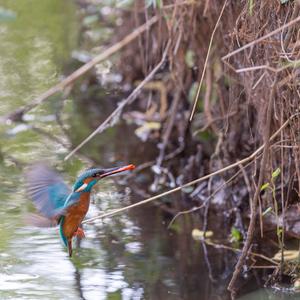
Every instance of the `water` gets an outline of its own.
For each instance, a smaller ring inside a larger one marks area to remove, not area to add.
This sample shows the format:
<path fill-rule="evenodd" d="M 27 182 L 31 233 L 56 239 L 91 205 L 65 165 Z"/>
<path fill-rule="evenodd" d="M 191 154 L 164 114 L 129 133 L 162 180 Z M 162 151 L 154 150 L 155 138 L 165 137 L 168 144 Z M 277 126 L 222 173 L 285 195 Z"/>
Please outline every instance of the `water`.
<path fill-rule="evenodd" d="M 132 133 L 134 129 L 124 124 L 108 130 L 84 147 L 79 155 L 66 162 L 62 161 L 70 149 L 64 145 L 69 143 L 76 145 L 92 131 L 114 108 L 119 98 L 115 88 L 108 90 L 99 88 L 95 91 L 78 89 L 69 95 L 57 95 L 25 116 L 26 124 L 0 124 L 0 183 L 0 299 L 167 299 L 227 299 L 226 285 L 231 276 L 236 256 L 232 251 L 210 247 L 192 239 L 190 230 L 201 227 L 197 218 L 181 218 L 171 229 L 167 228 L 169 220 L 160 210 L 153 206 L 145 206 L 103 221 L 85 225 L 86 238 L 75 247 L 74 256 L 71 260 L 58 237 L 58 229 L 43 229 L 26 226 L 23 217 L 33 209 L 25 194 L 22 172 L 25 166 L 35 160 L 46 160 L 63 172 L 66 181 L 71 185 L 80 171 L 92 163 L 109 167 L 115 164 L 142 163 L 153 158 L 153 150 L 139 141 Z M 66 70 L 73 67 L 66 65 L 72 52 L 77 49 L 79 22 L 78 7 L 70 0 L 1 0 L 0 16 L 0 110 L 2 116 L 27 103 L 58 81 Z M 117 185 L 114 181 L 105 180 L 96 187 L 88 217 L 96 216 L 101 211 L 127 205 L 132 200 L 141 200 L 125 185 Z M 257 291 L 261 299 L 277 299 L 273 292 Z M 226 224 L 218 223 L 213 229 L 220 239 L 225 234 L 222 230 Z M 104 36 L 96 32 L 90 34 L 94 41 Z M 144 172 L 137 180 L 141 183 L 148 178 Z M 108 77 L 112 75 L 104 71 L 106 64 L 99 67 Z M 91 24 L 95 18 L 86 18 L 85 23 Z M 251 294 L 242 299 L 251 299 L 256 295 Z M 77 51 L 77 56 L 82 58 L 83 52 Z M 179 200 L 175 197 L 169 201 Z M 116 73 L 114 80 L 119 78 Z"/>

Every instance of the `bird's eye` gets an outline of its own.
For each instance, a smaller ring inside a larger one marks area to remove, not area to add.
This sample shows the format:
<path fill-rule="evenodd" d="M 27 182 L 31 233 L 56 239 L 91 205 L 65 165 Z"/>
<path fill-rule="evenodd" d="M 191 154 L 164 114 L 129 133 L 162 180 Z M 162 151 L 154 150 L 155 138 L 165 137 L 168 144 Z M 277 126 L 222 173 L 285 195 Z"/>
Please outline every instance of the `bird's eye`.
<path fill-rule="evenodd" d="M 96 173 L 92 175 L 92 177 L 96 177 L 97 175 L 97 173 Z"/>

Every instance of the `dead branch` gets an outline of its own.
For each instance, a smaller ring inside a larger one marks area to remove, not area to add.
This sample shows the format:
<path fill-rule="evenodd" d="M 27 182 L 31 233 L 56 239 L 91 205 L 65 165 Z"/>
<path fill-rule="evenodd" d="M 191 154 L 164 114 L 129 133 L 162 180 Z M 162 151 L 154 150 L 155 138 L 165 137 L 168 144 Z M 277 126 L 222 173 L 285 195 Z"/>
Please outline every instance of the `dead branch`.
<path fill-rule="evenodd" d="M 195 97 L 193 106 L 190 117 L 190 121 L 192 120 L 195 112 L 202 85 L 204 78 L 205 73 L 209 57 L 211 49 L 214 36 L 219 24 L 224 11 L 228 0 L 225 0 L 219 16 L 212 33 L 209 44 L 205 61 L 199 85 L 197 89 L 197 92 Z"/>
<path fill-rule="evenodd" d="M 209 179 L 209 178 L 222 173 L 240 165 L 248 162 L 257 157 L 257 155 L 264 149 L 265 145 L 265 143 L 261 146 L 249 156 L 243 159 L 225 167 L 202 177 L 194 180 L 183 185 L 162 193 L 141 201 L 125 207 L 118 209 L 113 210 L 108 212 L 86 220 L 82 222 L 83 224 L 93 222 L 94 220 L 101 219 L 112 216 L 138 206 L 146 204 L 163 197 L 182 190 L 182 189 L 187 187 L 192 186 L 202 181 Z M 269 142 L 271 142 L 290 122 L 293 119 L 300 114 L 300 113 L 293 114 L 288 120 L 286 120 L 284 124 L 270 137 Z"/>
<path fill-rule="evenodd" d="M 141 91 L 144 85 L 150 81 L 153 77 L 159 70 L 165 62 L 170 46 L 170 41 L 169 41 L 165 49 L 161 60 L 156 66 L 146 77 L 132 92 L 127 98 L 123 100 L 119 103 L 117 108 L 108 116 L 106 120 L 99 125 L 93 132 L 74 149 L 66 156 L 64 160 L 67 160 L 75 153 L 81 148 L 97 134 L 102 132 L 107 128 L 108 128 L 111 122 L 121 113 L 123 109 L 127 104 L 131 104 L 137 97 Z"/>
<path fill-rule="evenodd" d="M 300 16 L 295 19 L 289 22 L 273 31 L 243 46 L 233 51 L 222 57 L 222 59 L 223 61 L 235 55 L 240 52 L 245 50 L 264 40 L 274 35 L 291 26 L 300 21 Z"/>

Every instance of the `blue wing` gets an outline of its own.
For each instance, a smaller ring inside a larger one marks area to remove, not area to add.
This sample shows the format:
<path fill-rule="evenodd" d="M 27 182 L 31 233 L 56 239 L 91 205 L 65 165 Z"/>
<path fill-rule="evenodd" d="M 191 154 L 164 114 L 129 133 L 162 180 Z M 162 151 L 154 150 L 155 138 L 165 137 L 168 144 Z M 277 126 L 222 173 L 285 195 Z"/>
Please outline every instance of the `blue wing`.
<path fill-rule="evenodd" d="M 64 207 L 70 193 L 70 190 L 67 186 L 63 181 L 60 175 L 53 171 L 46 165 L 42 163 L 34 164 L 25 175 L 27 191 L 34 204 L 39 212 L 46 218 L 51 219 L 58 217 L 62 215 L 65 209 Z"/>

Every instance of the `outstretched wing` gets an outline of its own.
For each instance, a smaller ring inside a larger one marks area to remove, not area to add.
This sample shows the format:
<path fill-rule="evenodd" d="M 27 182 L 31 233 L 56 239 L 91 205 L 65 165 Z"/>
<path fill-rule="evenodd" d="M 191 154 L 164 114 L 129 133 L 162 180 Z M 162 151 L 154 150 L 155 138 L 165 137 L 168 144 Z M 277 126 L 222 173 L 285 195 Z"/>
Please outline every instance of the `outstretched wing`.
<path fill-rule="evenodd" d="M 51 219 L 58 217 L 63 214 L 65 202 L 68 197 L 70 190 L 67 186 L 63 181 L 60 175 L 55 172 L 46 165 L 42 163 L 34 164 L 25 174 L 27 192 L 39 212 L 46 218 Z"/>

